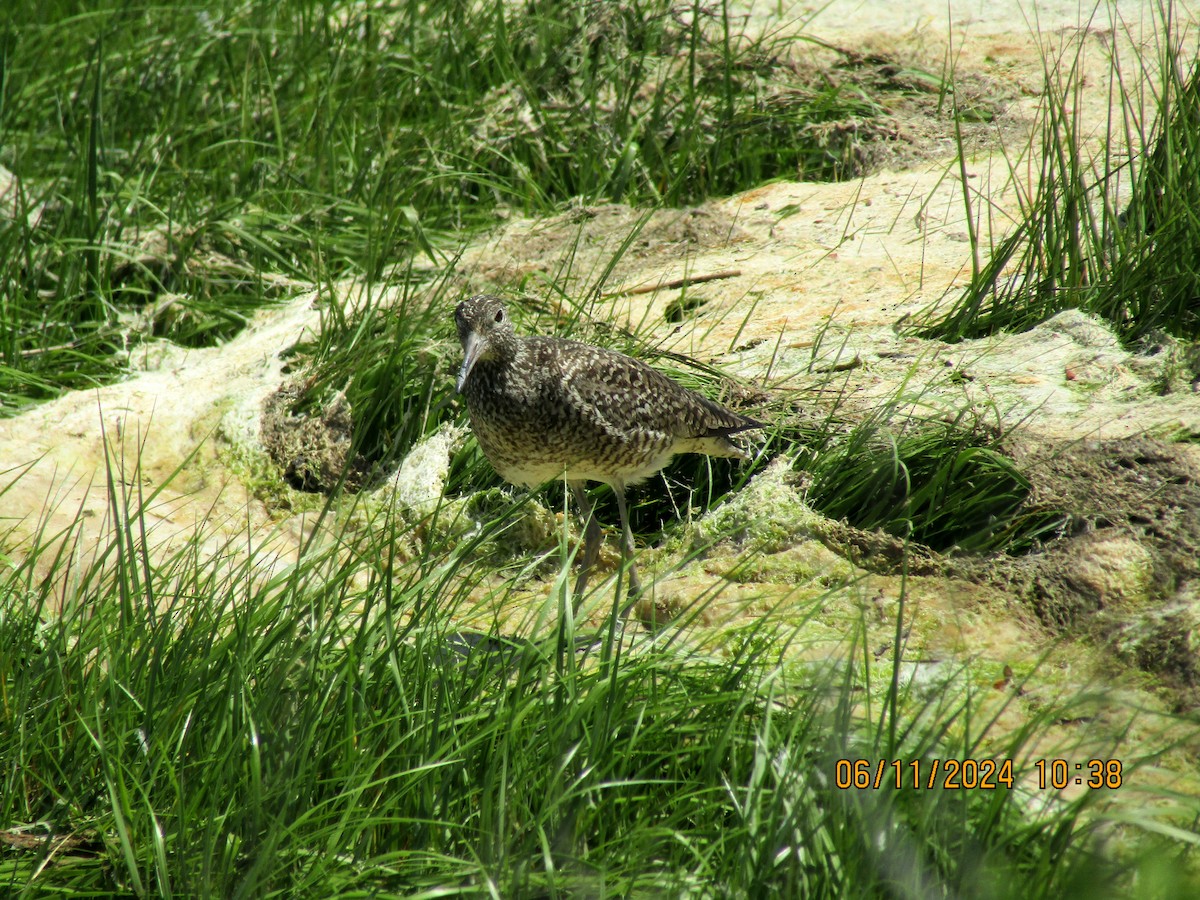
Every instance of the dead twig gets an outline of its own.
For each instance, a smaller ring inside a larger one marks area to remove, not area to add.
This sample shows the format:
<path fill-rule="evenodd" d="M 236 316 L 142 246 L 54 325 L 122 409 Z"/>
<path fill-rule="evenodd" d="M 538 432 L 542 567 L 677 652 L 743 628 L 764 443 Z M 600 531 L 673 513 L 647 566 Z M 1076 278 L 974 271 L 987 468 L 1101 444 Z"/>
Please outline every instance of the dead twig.
<path fill-rule="evenodd" d="M 701 283 L 738 277 L 742 274 L 740 270 L 723 270 L 714 273 L 699 275 L 687 276 L 651 285 L 642 285 L 630 288 L 625 288 L 605 294 L 605 298 L 612 297 L 650 293 L 660 290 L 671 290 Z"/>

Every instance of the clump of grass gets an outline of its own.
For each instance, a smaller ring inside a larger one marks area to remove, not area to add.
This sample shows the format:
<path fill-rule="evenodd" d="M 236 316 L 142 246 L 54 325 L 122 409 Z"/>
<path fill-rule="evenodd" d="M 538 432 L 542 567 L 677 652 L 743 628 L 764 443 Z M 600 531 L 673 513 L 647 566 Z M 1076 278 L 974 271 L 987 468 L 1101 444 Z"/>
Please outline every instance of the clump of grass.
<path fill-rule="evenodd" d="M 7 891 L 181 895 L 406 895 L 444 891 L 610 895 L 695 892 L 718 884 L 735 893 L 823 896 L 885 896 L 904 884 L 916 894 L 1067 898 L 1130 885 L 1115 865 L 1094 854 L 1090 822 L 1099 822 L 1096 791 L 1030 818 L 1023 788 L 982 791 L 843 787 L 838 758 L 1010 757 L 1022 761 L 1052 711 L 1015 737 L 988 747 L 990 723 L 972 720 L 971 693 L 949 683 L 922 701 L 897 678 L 872 675 L 875 654 L 853 642 L 829 664 L 791 663 L 788 639 L 763 618 L 717 655 L 686 649 L 686 634 L 636 645 L 528 622 L 521 634 L 459 634 L 453 616 L 475 612 L 483 581 L 469 563 L 491 526 L 458 543 L 426 541 L 422 560 L 401 565 L 394 552 L 410 527 L 390 516 L 304 555 L 268 581 L 256 579 L 254 560 L 197 541 L 160 558 L 142 548 L 145 501 L 117 492 L 112 535 L 94 567 L 72 572 L 78 589 L 60 610 L 56 584 L 69 562 L 60 558 L 48 579 L 33 578 L 31 564 L 6 568 L 0 590 L 0 884 Z M 1184 876 L 1171 869 L 1153 883 L 1188 892 Z"/>
<path fill-rule="evenodd" d="M 1173 1 L 1156 6 L 1159 28 L 1159 55 L 1152 63 L 1139 57 L 1128 73 L 1114 41 L 1111 54 L 1114 99 L 1119 103 L 1119 118 L 1109 119 L 1104 151 L 1093 159 L 1081 122 L 1082 41 L 1062 74 L 1056 60 L 1046 56 L 1045 95 L 1040 126 L 1028 151 L 1041 165 L 1032 195 L 1023 200 L 1016 226 L 993 250 L 961 295 L 944 311 L 934 306 L 919 332 L 956 341 L 1004 330 L 1024 330 L 1067 308 L 1079 308 L 1107 319 L 1128 344 L 1164 333 L 1189 341 L 1200 338 L 1200 319 L 1195 298 L 1200 295 L 1200 272 L 1193 250 L 1200 238 L 1200 219 L 1194 214 L 1200 194 L 1200 69 L 1185 48 Z"/>
<path fill-rule="evenodd" d="M 326 314 L 317 339 L 289 348 L 292 366 L 303 377 L 289 408 L 289 414 L 319 419 L 326 405 L 345 402 L 352 420 L 347 434 L 340 436 L 349 443 L 343 450 L 348 465 L 357 473 L 350 488 L 373 485 L 378 477 L 392 470 L 417 442 L 460 414 L 454 401 L 453 352 L 450 341 L 453 305 L 446 277 L 432 284 L 404 279 L 393 291 L 378 291 L 365 284 L 349 313 L 340 298 L 334 298 L 325 308 Z M 348 472 L 332 472 L 304 488 L 329 492 L 340 486 Z"/>
<path fill-rule="evenodd" d="M 1091 309 L 1116 325 L 1126 340 L 1135 341 L 1163 332 L 1188 341 L 1200 341 L 1200 267 L 1191 251 L 1200 237 L 1197 204 L 1200 200 L 1200 65 L 1193 59 L 1189 64 L 1181 46 L 1171 44 L 1160 60 L 1164 76 L 1157 102 L 1157 118 L 1147 141 L 1134 161 L 1132 197 L 1117 218 L 1118 227 L 1112 234 L 1110 276 L 1099 284 Z M 1168 18 L 1166 41 L 1176 41 Z"/>
<path fill-rule="evenodd" d="M 439 88 L 480 98 L 475 114 L 462 123 L 462 146 L 485 175 L 480 188 L 516 185 L 525 195 L 557 200 L 602 197 L 634 203 L 679 205 L 743 189 L 782 175 L 825 179 L 855 172 L 853 152 L 818 126 L 851 120 L 868 123 L 882 117 L 882 107 L 862 91 L 837 84 L 821 75 L 808 76 L 790 61 L 788 42 L 778 37 L 756 37 L 740 30 L 729 11 L 650 0 L 619 4 L 552 0 L 515 15 L 497 5 L 492 12 L 495 24 L 484 33 L 467 31 L 466 40 L 479 42 L 466 50 L 477 63 L 464 70 L 441 69 Z"/>
<path fill-rule="evenodd" d="M 908 422 L 895 432 L 882 421 L 874 420 L 854 428 L 847 439 L 831 444 L 815 456 L 801 455 L 812 477 L 808 498 L 813 507 L 831 518 L 843 519 L 860 528 L 879 529 L 902 539 L 909 539 L 939 551 L 988 552 L 998 550 L 1021 554 L 1060 531 L 1068 519 L 1062 511 L 1030 507 L 1031 483 L 1004 451 L 999 436 L 960 424 Z"/>

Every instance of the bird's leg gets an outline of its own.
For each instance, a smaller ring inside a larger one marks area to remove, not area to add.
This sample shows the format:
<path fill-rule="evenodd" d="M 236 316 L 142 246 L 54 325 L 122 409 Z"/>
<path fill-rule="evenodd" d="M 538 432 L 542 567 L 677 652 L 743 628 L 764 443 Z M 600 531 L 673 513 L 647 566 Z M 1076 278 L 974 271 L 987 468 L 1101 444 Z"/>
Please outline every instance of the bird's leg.
<path fill-rule="evenodd" d="M 586 492 L 584 482 L 580 481 L 569 482 L 585 527 L 585 536 L 584 549 L 580 572 L 577 579 L 574 591 L 574 609 L 578 610 L 583 598 L 591 568 L 598 556 L 601 537 L 599 524 L 594 515 L 593 509 Z"/>
<path fill-rule="evenodd" d="M 622 618 L 626 617 L 636 602 L 641 592 L 641 586 L 636 571 L 636 567 L 633 559 L 635 550 L 633 537 L 629 522 L 628 514 L 623 485 L 614 485 L 614 492 L 616 496 L 623 534 L 622 554 L 623 564 L 628 561 L 629 584 L 628 601 L 622 608 L 620 614 Z"/>

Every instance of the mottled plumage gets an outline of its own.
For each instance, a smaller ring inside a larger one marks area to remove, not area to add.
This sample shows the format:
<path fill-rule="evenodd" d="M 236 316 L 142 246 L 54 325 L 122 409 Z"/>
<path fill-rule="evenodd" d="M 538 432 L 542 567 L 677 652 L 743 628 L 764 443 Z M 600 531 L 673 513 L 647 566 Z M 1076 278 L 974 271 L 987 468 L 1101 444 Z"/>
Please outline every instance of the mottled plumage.
<path fill-rule="evenodd" d="M 612 485 L 618 501 L 626 554 L 632 556 L 633 544 L 624 497 L 625 486 L 642 480 L 663 468 L 676 453 L 699 452 L 715 456 L 746 458 L 728 436 L 761 425 L 681 386 L 633 357 L 579 342 L 553 337 L 516 335 L 501 300 L 484 294 L 459 303 L 455 316 L 458 335 L 465 351 L 457 386 L 467 402 L 473 430 L 484 453 L 500 475 L 511 483 L 534 487 L 556 478 L 565 478 L 571 486 L 586 524 L 584 559 L 576 588 L 577 601 L 583 594 L 589 570 L 598 551 L 600 535 L 584 490 L 586 480 Z M 630 586 L 634 595 L 640 590 L 634 566 L 630 562 Z"/>

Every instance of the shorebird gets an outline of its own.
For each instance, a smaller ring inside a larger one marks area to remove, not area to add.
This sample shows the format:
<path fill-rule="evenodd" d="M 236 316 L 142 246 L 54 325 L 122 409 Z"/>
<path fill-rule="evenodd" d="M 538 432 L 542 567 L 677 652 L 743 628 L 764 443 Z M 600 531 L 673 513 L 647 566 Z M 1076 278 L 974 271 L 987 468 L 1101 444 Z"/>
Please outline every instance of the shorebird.
<path fill-rule="evenodd" d="M 676 453 L 697 452 L 719 457 L 748 458 L 729 438 L 737 432 L 762 427 L 760 422 L 741 415 L 682 386 L 632 356 L 559 337 L 517 335 L 501 299 L 479 294 L 460 303 L 454 315 L 464 357 L 456 388 L 465 398 L 473 431 L 485 455 L 500 476 L 511 483 L 532 488 L 562 477 L 570 486 L 586 527 L 583 557 L 574 592 L 574 607 L 579 605 L 600 546 L 600 529 L 584 486 L 590 480 L 610 485 L 616 497 L 622 527 L 622 565 L 628 564 L 630 601 L 620 612 L 625 617 L 641 589 L 633 559 L 634 545 L 625 498 L 625 486 L 641 481 L 665 467 Z"/>

